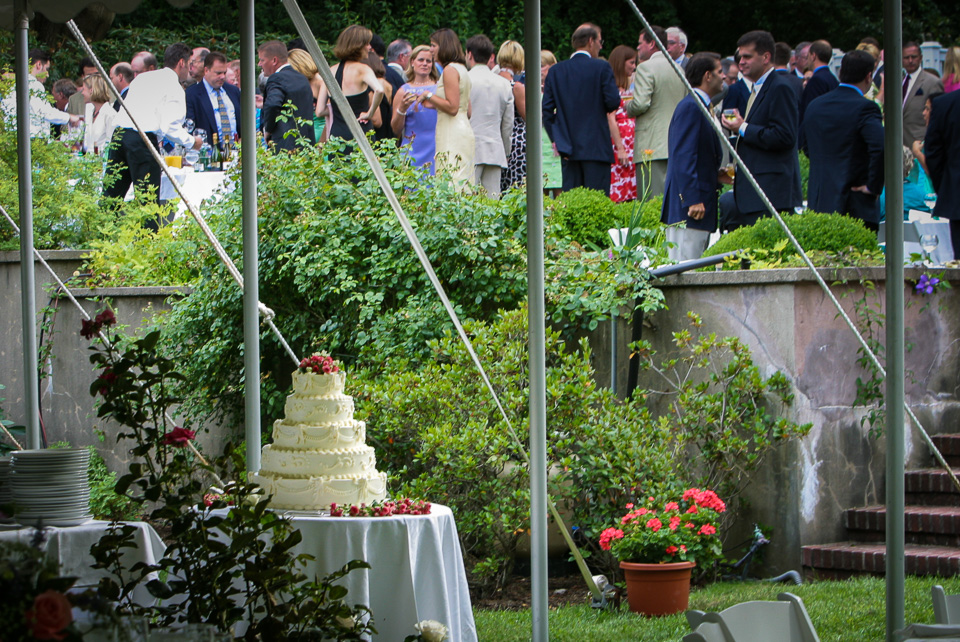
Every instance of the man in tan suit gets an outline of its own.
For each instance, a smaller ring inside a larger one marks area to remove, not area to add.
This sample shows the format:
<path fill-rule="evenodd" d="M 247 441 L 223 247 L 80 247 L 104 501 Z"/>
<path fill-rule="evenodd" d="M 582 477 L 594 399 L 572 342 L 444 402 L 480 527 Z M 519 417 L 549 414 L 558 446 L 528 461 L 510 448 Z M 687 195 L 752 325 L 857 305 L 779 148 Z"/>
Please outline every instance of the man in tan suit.
<path fill-rule="evenodd" d="M 500 194 L 500 179 L 502 170 L 506 168 L 511 149 L 511 137 L 514 120 L 514 101 L 512 88 L 509 81 L 493 72 L 489 66 L 494 56 L 494 45 L 487 36 L 481 34 L 471 37 L 466 44 L 466 59 L 471 82 L 470 100 L 471 106 L 470 121 L 475 137 L 475 184 L 482 185 L 490 197 L 497 198 Z"/>
<path fill-rule="evenodd" d="M 638 197 L 642 199 L 664 194 L 668 154 L 668 134 L 670 122 L 677 105 L 687 95 L 683 83 L 672 68 L 672 63 L 660 51 L 653 34 L 663 42 L 667 40 L 666 32 L 661 27 L 652 26 L 653 35 L 646 30 L 641 33 L 637 49 L 641 62 L 635 71 L 633 97 L 626 105 L 627 114 L 636 118 L 634 159 L 637 164 Z"/>
<path fill-rule="evenodd" d="M 903 46 L 903 66 L 906 73 L 902 82 L 903 114 L 903 144 L 911 149 L 914 141 L 923 140 L 926 128 L 926 124 L 923 117 L 923 111 L 927 97 L 932 93 L 943 93 L 943 82 L 933 75 L 921 69 L 922 57 L 919 46 L 914 42 L 906 42 Z M 887 87 L 896 86 L 888 80 Z"/>

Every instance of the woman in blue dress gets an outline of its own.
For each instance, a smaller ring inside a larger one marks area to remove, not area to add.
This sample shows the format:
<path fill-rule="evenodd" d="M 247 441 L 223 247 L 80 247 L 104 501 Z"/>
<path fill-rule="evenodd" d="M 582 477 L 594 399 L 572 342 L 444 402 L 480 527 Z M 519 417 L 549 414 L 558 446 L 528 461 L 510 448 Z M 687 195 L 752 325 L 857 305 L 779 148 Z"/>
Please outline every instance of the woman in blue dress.
<path fill-rule="evenodd" d="M 395 133 L 401 137 L 401 144 L 411 158 L 414 166 L 421 167 L 428 166 L 430 175 L 435 174 L 435 154 L 436 150 L 435 137 L 437 118 L 437 110 L 422 102 L 436 91 L 439 75 L 436 69 L 430 47 L 425 45 L 419 45 L 411 52 L 409 65 L 405 73 L 408 82 L 401 87 L 394 98 L 391 125 Z"/>

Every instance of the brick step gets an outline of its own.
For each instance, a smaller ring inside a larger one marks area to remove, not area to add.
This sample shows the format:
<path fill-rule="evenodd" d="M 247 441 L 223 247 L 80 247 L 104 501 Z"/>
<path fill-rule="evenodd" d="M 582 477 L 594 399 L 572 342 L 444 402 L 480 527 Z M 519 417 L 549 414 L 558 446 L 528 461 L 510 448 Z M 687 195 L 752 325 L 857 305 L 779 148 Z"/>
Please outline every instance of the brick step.
<path fill-rule="evenodd" d="M 854 575 L 883 575 L 885 571 L 885 546 L 881 543 L 840 542 L 820 545 L 811 545 L 802 547 L 802 559 L 805 572 L 821 577 L 848 577 Z M 905 573 L 910 575 L 949 576 L 960 574 L 960 549 L 951 547 L 908 544 L 905 547 Z"/>
<path fill-rule="evenodd" d="M 904 514 L 906 543 L 939 546 L 960 547 L 960 506 L 905 506 Z M 850 537 L 860 542 L 883 542 L 885 537 L 886 506 L 878 505 L 846 510 L 844 514 L 844 524 Z"/>
<path fill-rule="evenodd" d="M 960 493 L 954 485 L 948 473 L 941 468 L 912 469 L 905 473 L 905 500 L 908 505 L 960 506 Z M 960 478 L 960 468 L 954 468 L 953 472 Z"/>
<path fill-rule="evenodd" d="M 960 434 L 943 434 L 932 436 L 931 440 L 947 461 L 952 466 L 960 466 Z"/>

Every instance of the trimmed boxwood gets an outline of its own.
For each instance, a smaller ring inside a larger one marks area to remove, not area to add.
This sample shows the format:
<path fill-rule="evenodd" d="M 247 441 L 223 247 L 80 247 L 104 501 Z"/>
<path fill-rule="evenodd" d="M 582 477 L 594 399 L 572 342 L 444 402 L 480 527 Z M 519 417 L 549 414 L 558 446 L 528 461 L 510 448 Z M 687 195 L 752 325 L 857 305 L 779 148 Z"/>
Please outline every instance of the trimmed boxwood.
<path fill-rule="evenodd" d="M 804 250 L 818 250 L 828 252 L 839 252 L 852 248 L 863 251 L 875 250 L 877 246 L 877 238 L 875 233 L 865 228 L 861 220 L 844 215 L 815 213 L 807 211 L 803 214 L 782 216 L 785 222 Z M 772 250 L 778 242 L 786 239 L 786 235 L 778 222 L 771 217 L 762 219 L 753 226 L 740 228 L 723 236 L 719 241 L 705 251 L 704 256 L 710 256 L 741 249 L 763 249 Z M 791 256 L 797 253 L 789 243 L 782 256 Z"/>

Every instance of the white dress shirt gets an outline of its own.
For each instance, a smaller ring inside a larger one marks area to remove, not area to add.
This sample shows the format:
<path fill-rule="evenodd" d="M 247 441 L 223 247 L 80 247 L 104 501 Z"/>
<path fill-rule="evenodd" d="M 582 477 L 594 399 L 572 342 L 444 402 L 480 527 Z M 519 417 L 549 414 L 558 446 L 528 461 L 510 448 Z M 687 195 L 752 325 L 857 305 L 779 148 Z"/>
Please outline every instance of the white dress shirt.
<path fill-rule="evenodd" d="M 158 70 L 142 73 L 131 82 L 125 101 L 130 113 L 144 131 L 155 133 L 159 139 L 165 139 L 192 149 L 195 138 L 183 128 L 183 122 L 186 112 L 185 94 L 176 72 L 169 68 L 163 68 Z M 116 127 L 136 129 L 126 110 L 121 109 L 116 118 Z"/>
<path fill-rule="evenodd" d="M 237 126 L 235 106 L 222 87 L 219 90 L 215 89 L 204 79 L 202 82 L 206 90 L 212 106 L 217 126 L 220 139 L 223 140 L 223 132 L 218 109 L 219 109 L 217 94 L 219 92 L 221 96 L 225 109 L 227 113 L 232 134 L 238 132 Z"/>
<path fill-rule="evenodd" d="M 30 122 L 29 129 L 31 138 L 50 138 L 50 126 L 54 124 L 64 124 L 69 122 L 70 116 L 67 112 L 59 110 L 48 101 L 46 91 L 42 83 L 30 74 L 28 78 L 28 85 L 30 113 Z M 15 129 L 17 108 L 15 89 L 0 101 L 0 107 L 10 127 Z"/>

